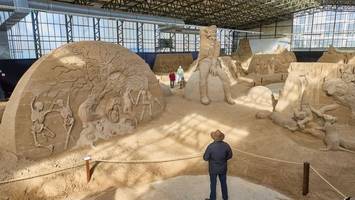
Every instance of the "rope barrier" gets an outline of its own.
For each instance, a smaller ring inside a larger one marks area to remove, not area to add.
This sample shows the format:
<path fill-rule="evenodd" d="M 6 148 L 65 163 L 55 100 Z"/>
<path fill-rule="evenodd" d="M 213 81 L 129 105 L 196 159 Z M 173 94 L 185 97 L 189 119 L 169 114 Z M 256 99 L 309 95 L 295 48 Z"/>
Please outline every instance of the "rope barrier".
<path fill-rule="evenodd" d="M 196 158 L 201 158 L 202 154 L 203 153 L 200 153 L 195 155 L 189 156 L 179 157 L 170 159 L 152 160 L 129 160 L 125 161 L 115 160 L 106 160 L 104 159 L 92 160 L 98 162 L 110 163 L 127 164 L 141 164 L 158 163 L 171 162 L 184 160 L 188 160 Z"/>
<path fill-rule="evenodd" d="M 335 191 L 345 199 L 348 197 L 345 195 L 339 190 L 334 186 L 326 179 L 317 171 L 319 170 L 317 170 L 313 167 L 311 165 L 311 169 L 325 182 Z"/>
<path fill-rule="evenodd" d="M 193 155 L 174 158 L 167 159 L 151 160 L 128 160 L 124 161 L 120 160 L 110 160 L 102 159 L 92 160 L 91 163 L 94 162 L 112 163 L 123 164 L 142 164 L 157 163 L 172 162 L 184 160 L 188 160 L 192 159 L 199 158 L 203 155 L 203 153 L 200 153 Z M 62 169 L 49 172 L 32 176 L 1 181 L 0 180 L 0 185 L 27 180 L 35 178 L 49 175 L 61 172 L 80 167 L 85 166 L 85 164 L 81 164 Z M 303 165 L 303 163 L 278 159 L 270 157 L 259 155 L 241 150 L 236 148 L 232 148 L 232 150 L 251 156 L 256 158 L 269 160 L 271 161 L 297 165 Z M 325 182 L 335 191 L 345 199 L 349 197 L 345 195 L 338 189 L 334 186 L 318 172 L 315 168 L 311 166 L 311 169 Z"/>
<path fill-rule="evenodd" d="M 302 165 L 304 164 L 300 162 L 296 162 L 284 160 L 274 158 L 263 156 L 248 152 L 244 151 L 241 150 L 236 148 L 231 148 L 234 150 L 247 155 L 258 158 L 263 159 L 270 160 L 275 162 L 279 162 L 289 164 Z"/>
<path fill-rule="evenodd" d="M 78 164 L 80 165 L 76 165 L 71 167 L 65 168 L 58 170 L 53 171 L 35 175 L 26 177 L 18 178 L 8 180 L 0 181 L 0 185 L 16 182 L 21 181 L 27 180 L 31 179 L 45 176 L 61 172 L 76 168 L 84 166 L 86 164 Z"/>

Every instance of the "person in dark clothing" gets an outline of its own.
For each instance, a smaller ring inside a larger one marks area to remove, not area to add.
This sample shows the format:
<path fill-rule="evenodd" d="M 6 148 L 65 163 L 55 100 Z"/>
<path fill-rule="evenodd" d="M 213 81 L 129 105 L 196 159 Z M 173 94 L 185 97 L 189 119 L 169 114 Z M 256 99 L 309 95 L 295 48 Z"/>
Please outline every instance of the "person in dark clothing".
<path fill-rule="evenodd" d="M 173 71 L 169 73 L 170 87 L 173 88 L 174 88 L 175 78 L 175 74 Z"/>
<path fill-rule="evenodd" d="M 6 97 L 5 92 L 3 86 L 3 80 L 5 76 L 5 75 L 0 69 L 0 101 L 5 100 Z"/>
<path fill-rule="evenodd" d="M 223 200 L 228 200 L 227 177 L 227 161 L 232 158 L 233 154 L 231 149 L 229 145 L 223 141 L 225 135 L 219 130 L 215 130 L 217 131 L 211 133 L 211 136 L 214 140 L 214 142 L 208 145 L 203 157 L 204 160 L 209 162 L 210 187 L 210 198 L 205 200 L 216 200 L 216 191 L 217 177 L 218 175 L 221 185 L 221 187 Z"/>

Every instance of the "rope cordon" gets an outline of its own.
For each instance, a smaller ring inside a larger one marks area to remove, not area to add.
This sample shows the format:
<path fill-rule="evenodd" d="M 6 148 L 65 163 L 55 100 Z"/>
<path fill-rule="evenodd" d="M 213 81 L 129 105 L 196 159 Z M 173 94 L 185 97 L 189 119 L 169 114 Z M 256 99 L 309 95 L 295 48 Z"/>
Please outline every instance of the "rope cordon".
<path fill-rule="evenodd" d="M 319 173 L 320 172 L 313 167 L 311 166 L 309 167 L 325 182 L 335 191 L 345 199 L 347 198 L 349 198 L 334 186 L 326 179 Z"/>
<path fill-rule="evenodd" d="M 94 159 L 90 161 L 91 163 L 96 162 L 108 163 L 127 164 L 142 164 L 157 163 L 172 162 L 184 160 L 189 160 L 202 157 L 203 153 L 199 153 L 197 154 L 180 157 L 166 159 L 152 160 L 116 160 L 98 159 Z M 52 171 L 45 173 L 40 174 L 31 176 L 12 179 L 8 180 L 0 181 L 0 185 L 27 180 L 40 177 L 49 175 L 61 172 L 80 167 L 84 166 L 86 164 L 79 164 L 74 166 L 61 169 Z M 289 164 L 299 165 L 303 165 L 303 163 L 302 162 L 298 162 L 283 160 L 265 156 L 259 155 L 241 150 L 236 148 L 232 148 L 232 150 L 257 158 L 262 159 L 269 160 L 275 162 L 279 162 Z M 315 168 L 311 166 L 310 168 L 326 183 L 335 191 L 345 199 L 349 197 L 345 195 L 338 189 L 334 186 L 318 172 Z"/>

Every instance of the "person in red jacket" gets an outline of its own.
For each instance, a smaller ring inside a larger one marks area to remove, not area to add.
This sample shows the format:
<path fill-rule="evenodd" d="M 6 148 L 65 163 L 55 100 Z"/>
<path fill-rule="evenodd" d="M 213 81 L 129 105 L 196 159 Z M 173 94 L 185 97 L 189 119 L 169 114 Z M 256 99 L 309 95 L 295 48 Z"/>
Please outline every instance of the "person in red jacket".
<path fill-rule="evenodd" d="M 175 78 L 175 72 L 171 71 L 169 74 L 170 86 L 172 88 L 174 88 Z"/>

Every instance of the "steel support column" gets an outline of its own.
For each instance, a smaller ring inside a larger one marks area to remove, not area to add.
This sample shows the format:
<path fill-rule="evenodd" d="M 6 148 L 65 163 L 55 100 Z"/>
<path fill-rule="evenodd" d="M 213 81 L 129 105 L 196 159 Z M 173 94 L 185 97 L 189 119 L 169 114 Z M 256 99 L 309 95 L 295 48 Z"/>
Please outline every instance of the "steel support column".
<path fill-rule="evenodd" d="M 336 23 L 337 17 L 337 12 L 338 8 L 336 5 L 335 14 L 333 26 L 333 30 L 332 41 L 331 45 L 332 43 L 332 46 L 334 46 L 334 42 L 335 32 Z"/>
<path fill-rule="evenodd" d="M 94 16 L 93 21 L 93 26 L 94 36 L 94 40 L 99 41 L 101 40 L 100 31 L 100 18 L 95 18 Z"/>
<path fill-rule="evenodd" d="M 159 28 L 157 24 L 154 24 L 154 42 L 155 52 L 159 52 L 160 48 L 159 50 L 159 45 L 160 33 Z"/>
<path fill-rule="evenodd" d="M 176 33 L 171 33 L 170 32 L 169 37 L 172 43 L 172 46 L 170 48 L 170 52 L 175 52 L 176 50 Z"/>
<path fill-rule="evenodd" d="M 185 52 L 189 52 L 190 51 L 189 46 L 189 34 L 185 34 L 184 32 L 183 37 L 183 51 Z"/>
<path fill-rule="evenodd" d="M 231 45 L 232 42 L 231 37 L 231 29 L 230 31 L 229 29 L 227 35 L 225 32 L 223 36 L 224 36 L 224 53 L 228 55 L 230 55 Z"/>
<path fill-rule="evenodd" d="M 277 36 L 277 29 L 278 25 L 278 21 L 276 18 L 275 24 L 274 37 L 275 39 Z"/>
<path fill-rule="evenodd" d="M 120 20 L 116 20 L 117 32 L 117 43 L 121 45 L 122 46 L 124 46 L 124 40 L 123 27 L 124 21 Z"/>
<path fill-rule="evenodd" d="M 144 52 L 144 44 L 143 29 L 144 24 L 142 22 L 138 22 L 136 23 L 137 39 L 136 37 L 137 41 L 137 51 L 140 52 Z"/>
<path fill-rule="evenodd" d="M 195 51 L 199 51 L 199 49 L 197 47 L 197 34 L 194 34 L 195 40 L 194 39 L 195 43 L 194 41 Z"/>
<path fill-rule="evenodd" d="M 238 32 L 237 31 L 233 31 L 232 35 L 233 39 L 232 46 L 232 50 L 230 51 L 235 52 L 236 52 L 238 47 Z"/>
<path fill-rule="evenodd" d="M 310 38 L 309 51 L 313 50 L 312 49 L 312 44 L 313 34 L 314 20 L 314 13 L 313 11 L 312 16 L 311 31 Z"/>
<path fill-rule="evenodd" d="M 38 18 L 38 11 L 32 11 L 31 13 L 32 21 L 33 35 L 34 39 L 34 43 L 36 58 L 40 58 L 42 55 L 40 39 L 39 25 Z"/>
<path fill-rule="evenodd" d="M 65 21 L 66 33 L 67 43 L 73 42 L 73 16 L 71 15 L 65 15 Z"/>

